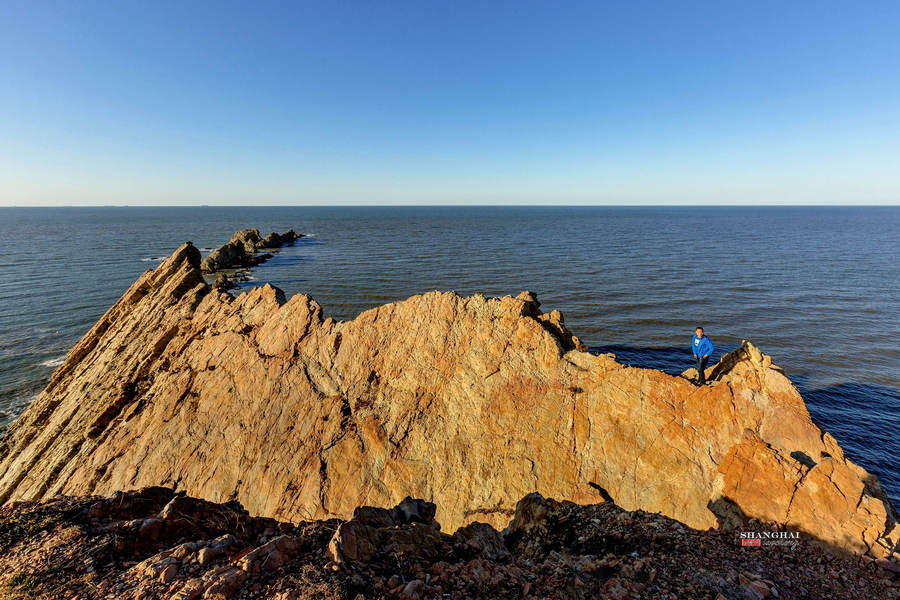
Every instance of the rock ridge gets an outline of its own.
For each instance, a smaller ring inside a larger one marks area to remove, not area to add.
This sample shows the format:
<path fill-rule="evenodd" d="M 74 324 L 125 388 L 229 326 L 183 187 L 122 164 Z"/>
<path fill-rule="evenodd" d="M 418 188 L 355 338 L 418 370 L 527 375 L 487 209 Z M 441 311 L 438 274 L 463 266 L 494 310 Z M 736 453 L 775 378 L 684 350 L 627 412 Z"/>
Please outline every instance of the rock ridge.
<path fill-rule="evenodd" d="M 625 509 L 658 512 L 698 529 L 739 525 L 753 518 L 791 528 L 852 552 L 889 556 L 900 540 L 897 516 L 876 478 L 847 458 L 835 440 L 813 423 L 800 394 L 771 360 L 748 341 L 712 368 L 710 385 L 698 389 L 684 378 L 618 364 L 613 355 L 591 355 L 566 327 L 560 311 L 543 313 L 533 292 L 500 298 L 462 297 L 452 292 L 430 292 L 368 310 L 347 322 L 325 317 L 319 304 L 303 293 L 288 298 L 269 284 L 235 296 L 205 284 L 199 251 L 188 243 L 138 279 L 71 351 L 48 385 L 0 440 L 0 502 L 106 493 L 154 485 L 170 486 L 213 502 L 238 501 L 252 513 L 290 521 L 350 516 L 358 505 L 392 506 L 408 495 L 436 503 L 438 520 L 454 529 L 478 520 L 499 527 L 512 517 L 517 500 L 532 492 L 589 505 L 610 498 Z"/>
<path fill-rule="evenodd" d="M 258 229 L 245 229 L 235 233 L 227 243 L 211 252 L 201 263 L 201 269 L 206 273 L 213 273 L 226 269 L 247 268 L 258 265 L 272 257 L 271 252 L 259 253 L 265 250 L 273 250 L 292 243 L 305 236 L 297 233 L 292 229 L 280 234 L 276 232 L 269 233 L 264 239 Z"/>

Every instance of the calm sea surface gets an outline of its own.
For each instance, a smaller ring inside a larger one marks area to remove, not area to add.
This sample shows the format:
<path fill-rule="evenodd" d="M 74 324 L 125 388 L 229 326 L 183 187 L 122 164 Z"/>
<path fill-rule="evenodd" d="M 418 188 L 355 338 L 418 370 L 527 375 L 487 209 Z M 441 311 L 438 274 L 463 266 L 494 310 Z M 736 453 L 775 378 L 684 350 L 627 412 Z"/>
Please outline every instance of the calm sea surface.
<path fill-rule="evenodd" d="M 570 328 L 594 349 L 615 352 L 622 362 L 678 373 L 692 364 L 688 346 L 694 325 L 702 324 L 718 349 L 713 360 L 746 338 L 760 346 L 800 386 L 815 421 L 833 434 L 853 459 L 877 474 L 895 501 L 900 495 L 900 208 L 804 208 L 412 207 L 340 208 L 268 207 L 110 208 L 0 208 L 0 428 L 10 422 L 44 386 L 68 350 L 144 270 L 152 267 L 187 239 L 202 249 L 221 245 L 239 228 L 256 227 L 265 232 L 292 228 L 311 235 L 253 271 L 255 279 L 244 286 L 271 282 L 290 294 L 301 291 L 311 294 L 331 317 L 346 319 L 376 305 L 434 289 L 452 289 L 464 294 L 506 295 L 529 289 L 537 292 L 545 310 L 561 309 Z"/>

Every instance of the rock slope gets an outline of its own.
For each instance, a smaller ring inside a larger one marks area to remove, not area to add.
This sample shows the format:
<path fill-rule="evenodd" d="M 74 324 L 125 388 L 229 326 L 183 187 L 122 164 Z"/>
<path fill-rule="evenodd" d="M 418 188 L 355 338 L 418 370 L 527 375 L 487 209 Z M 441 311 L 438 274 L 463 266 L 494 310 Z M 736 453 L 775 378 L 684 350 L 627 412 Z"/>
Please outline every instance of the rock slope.
<path fill-rule="evenodd" d="M 558 310 L 543 314 L 533 293 L 491 299 L 432 292 L 375 308 L 346 323 L 324 317 L 321 306 L 303 293 L 286 300 L 280 291 L 268 285 L 234 297 L 210 287 L 203 281 L 199 252 L 187 243 L 157 268 L 144 273 L 73 349 L 42 392 L 0 442 L 0 502 L 103 493 L 163 484 L 218 503 L 236 499 L 252 513 L 289 521 L 350 516 L 357 505 L 391 506 L 409 495 L 437 503 L 439 521 L 453 529 L 476 520 L 500 527 L 510 519 L 518 499 L 531 492 L 585 504 L 610 499 L 627 510 L 655 511 L 699 529 L 759 519 L 788 527 L 850 551 L 888 557 L 900 535 L 896 515 L 875 477 L 849 460 L 832 437 L 814 425 L 800 396 L 787 377 L 749 342 L 713 367 L 710 385 L 698 389 L 684 378 L 620 365 L 611 354 L 596 356 L 579 350 L 581 342 L 567 330 Z"/>
<path fill-rule="evenodd" d="M 716 600 L 900 598 L 900 568 L 895 561 L 866 559 L 824 552 L 811 541 L 767 541 L 760 547 L 742 547 L 738 534 L 722 530 L 699 532 L 658 514 L 625 511 L 611 503 L 580 505 L 528 495 L 517 504 L 513 518 L 503 532 L 483 523 L 471 523 L 449 535 L 434 520 L 435 504 L 408 498 L 392 509 L 359 507 L 350 521 L 329 520 L 293 524 L 251 517 L 236 504 L 223 505 L 174 494 L 171 489 L 157 487 L 100 498 L 57 498 L 37 503 L 23 503 L 0 511 L 0 590 L 8 600 L 78 599 L 169 600 L 267 598 L 276 600 L 455 599 L 499 599 L 688 598 Z M 757 533 L 777 533 L 759 524 L 752 524 Z"/>

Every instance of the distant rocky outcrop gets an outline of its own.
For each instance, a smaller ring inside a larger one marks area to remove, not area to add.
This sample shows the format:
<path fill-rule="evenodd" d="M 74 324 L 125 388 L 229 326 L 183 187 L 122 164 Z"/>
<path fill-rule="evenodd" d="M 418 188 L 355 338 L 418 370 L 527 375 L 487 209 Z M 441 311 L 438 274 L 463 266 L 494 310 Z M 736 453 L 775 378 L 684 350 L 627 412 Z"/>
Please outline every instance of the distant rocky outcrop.
<path fill-rule="evenodd" d="M 357 507 L 351 520 L 305 521 L 294 524 L 251 516 L 236 503 L 218 504 L 176 494 L 169 488 L 153 487 L 103 498 L 57 498 L 0 509 L 0 590 L 8 600 L 55 600 L 59 598 L 142 600 L 169 600 L 265 598 L 275 600 L 354 600 L 367 599 L 426 600 L 436 598 L 495 600 L 577 600 L 643 598 L 691 598 L 715 600 L 900 598 L 900 567 L 895 559 L 861 560 L 824 551 L 812 541 L 778 538 L 784 532 L 756 522 L 748 525 L 762 545 L 757 548 L 742 547 L 738 532 L 721 530 L 697 531 L 657 514 L 624 510 L 611 503 L 579 505 L 530 494 L 519 501 L 507 527 L 502 531 L 475 521 L 450 533 L 434 521 L 436 505 L 409 497 L 393 508 Z"/>
<path fill-rule="evenodd" d="M 281 234 L 273 232 L 262 238 L 258 229 L 245 229 L 235 233 L 227 243 L 213 251 L 201 262 L 201 270 L 206 273 L 212 273 L 225 269 L 247 268 L 258 265 L 272 257 L 272 253 L 264 252 L 268 249 L 275 249 L 292 243 L 304 235 L 296 233 L 293 229 Z"/>
<path fill-rule="evenodd" d="M 141 276 L 70 352 L 45 389 L 0 442 L 0 502 L 103 493 L 163 484 L 218 503 L 236 499 L 253 514 L 291 521 L 351 516 L 358 505 L 392 506 L 408 495 L 436 503 L 436 519 L 452 530 L 478 520 L 502 528 L 513 515 L 517 501 L 530 492 L 590 505 L 608 498 L 625 509 L 658 512 L 698 529 L 742 524 L 752 517 L 795 530 L 845 550 L 889 557 L 900 537 L 897 517 L 877 479 L 847 458 L 835 440 L 813 423 L 798 391 L 769 358 L 747 341 L 712 369 L 710 385 L 698 388 L 684 378 L 618 364 L 612 355 L 590 355 L 566 328 L 560 312 L 541 313 L 535 294 L 490 298 L 431 292 L 370 310 L 347 322 L 325 317 L 319 304 L 302 293 L 289 299 L 269 285 L 233 297 L 204 283 L 198 249 L 185 244 L 161 265 Z"/>

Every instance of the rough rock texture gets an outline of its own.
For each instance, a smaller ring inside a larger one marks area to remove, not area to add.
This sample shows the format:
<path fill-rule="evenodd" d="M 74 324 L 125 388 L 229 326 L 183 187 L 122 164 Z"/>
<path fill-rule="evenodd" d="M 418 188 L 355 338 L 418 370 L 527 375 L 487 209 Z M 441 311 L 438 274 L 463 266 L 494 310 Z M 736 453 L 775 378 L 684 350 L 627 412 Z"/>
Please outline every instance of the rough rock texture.
<path fill-rule="evenodd" d="M 201 268 L 204 272 L 211 273 L 224 269 L 245 268 L 255 266 L 271 258 L 272 254 L 268 253 L 258 254 L 262 249 L 275 249 L 291 243 L 304 236 L 291 230 L 281 234 L 273 232 L 262 238 L 258 229 L 247 229 L 236 232 L 226 244 L 213 251 L 202 262 Z"/>
<path fill-rule="evenodd" d="M 533 294 L 490 299 L 432 292 L 370 310 L 345 323 L 323 317 L 321 306 L 302 293 L 288 300 L 270 285 L 234 297 L 208 287 L 201 274 L 199 251 L 185 244 L 161 265 L 143 275 L 71 351 L 46 388 L 7 433 L 0 445 L 0 502 L 100 493 L 163 484 L 218 503 L 236 499 L 252 513 L 285 520 L 349 517 L 358 505 L 392 506 L 409 494 L 438 504 L 438 520 L 453 529 L 474 521 L 505 526 L 518 499 L 531 491 L 584 504 L 610 498 L 625 509 L 659 512 L 696 528 L 738 524 L 751 517 L 786 525 L 853 552 L 889 556 L 900 536 L 895 514 L 876 479 L 847 459 L 833 438 L 814 425 L 797 390 L 771 360 L 748 342 L 713 368 L 710 385 L 698 388 L 684 378 L 620 365 L 613 356 L 584 353 L 557 310 L 543 315 Z"/>
<path fill-rule="evenodd" d="M 759 547 L 743 547 L 737 532 L 718 530 L 699 532 L 658 514 L 625 511 L 611 503 L 584 505 L 548 500 L 531 493 L 517 504 L 514 517 L 503 533 L 484 523 L 472 523 L 449 536 L 433 520 L 435 505 L 409 498 L 393 509 L 359 507 L 350 521 L 333 520 L 292 524 L 251 517 L 238 506 L 216 504 L 175 494 L 169 489 L 156 487 L 102 498 L 58 498 L 38 503 L 25 503 L 0 510 L 0 591 L 7 600 L 118 598 L 122 600 L 267 598 L 276 600 L 325 599 L 499 599 L 690 598 L 715 600 L 900 598 L 900 568 L 895 560 L 876 560 L 824 552 L 815 541 L 765 538 Z M 760 535 L 784 533 L 753 522 L 750 529 Z"/>
<path fill-rule="evenodd" d="M 213 289 L 220 291 L 227 291 L 235 287 L 235 283 L 229 278 L 227 274 L 221 272 L 216 278 L 212 284 Z"/>

